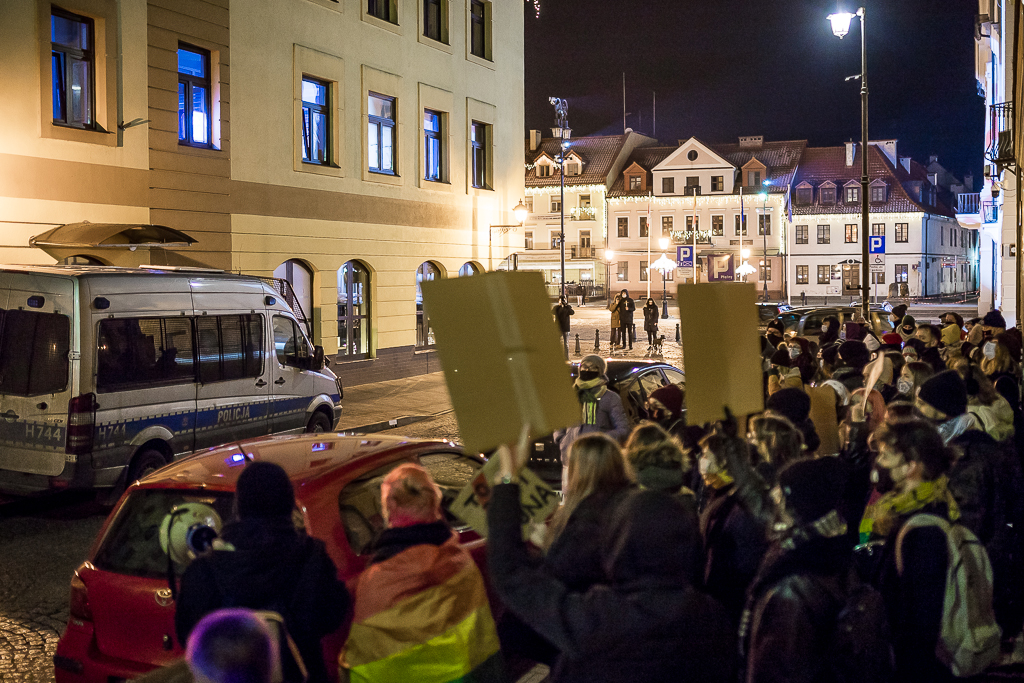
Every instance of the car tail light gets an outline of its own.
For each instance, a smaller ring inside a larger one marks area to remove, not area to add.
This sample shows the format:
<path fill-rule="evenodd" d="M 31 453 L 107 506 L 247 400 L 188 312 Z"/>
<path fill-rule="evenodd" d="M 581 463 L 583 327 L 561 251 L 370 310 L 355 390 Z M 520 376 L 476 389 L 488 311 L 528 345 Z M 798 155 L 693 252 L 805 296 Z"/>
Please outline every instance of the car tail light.
<path fill-rule="evenodd" d="M 88 598 L 88 591 L 84 582 L 76 572 L 73 576 L 71 582 L 69 613 L 72 618 L 91 622 L 93 618 Z"/>
<path fill-rule="evenodd" d="M 86 393 L 73 398 L 69 401 L 66 443 L 66 453 L 80 455 L 91 452 L 94 439 L 95 413 L 97 408 L 95 393 Z"/>

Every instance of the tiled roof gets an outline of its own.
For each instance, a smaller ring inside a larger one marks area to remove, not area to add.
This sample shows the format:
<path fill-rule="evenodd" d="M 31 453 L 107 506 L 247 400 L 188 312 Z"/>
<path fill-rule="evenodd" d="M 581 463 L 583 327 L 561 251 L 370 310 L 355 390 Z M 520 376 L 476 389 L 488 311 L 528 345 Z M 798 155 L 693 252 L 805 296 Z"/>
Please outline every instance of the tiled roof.
<path fill-rule="evenodd" d="M 612 135 L 610 136 L 588 136 L 570 139 L 569 151 L 575 152 L 583 161 L 582 172 L 578 175 L 566 175 L 565 180 L 566 186 L 581 185 L 604 185 L 612 165 L 619 154 L 626 139 L 627 135 Z M 559 167 L 555 165 L 550 176 L 537 177 L 533 165 L 536 160 L 543 152 L 553 159 L 558 158 L 560 141 L 558 138 L 543 138 L 535 151 L 526 150 L 526 169 L 525 182 L 527 187 L 559 186 L 561 181 Z"/>
<path fill-rule="evenodd" d="M 821 204 L 817 188 L 823 183 L 831 179 L 840 189 L 850 180 L 860 181 L 862 146 L 858 144 L 852 165 L 846 166 L 846 146 L 834 147 L 808 148 L 804 151 L 794 182 L 794 186 L 806 180 L 815 187 L 812 204 L 793 204 L 793 215 L 839 214 L 860 214 L 860 203 L 854 204 Z M 886 204 L 871 204 L 871 211 L 880 213 L 923 212 L 953 217 L 951 210 L 937 199 L 935 206 L 927 206 L 913 198 L 904 187 L 904 183 L 921 182 L 928 186 L 927 171 L 920 163 L 911 161 L 909 173 L 901 164 L 893 166 L 886 155 L 875 145 L 871 145 L 868 160 L 868 170 L 869 182 L 879 178 L 886 180 L 888 187 Z"/>
<path fill-rule="evenodd" d="M 651 170 L 679 148 L 677 147 L 639 147 L 633 150 L 614 182 L 608 194 L 609 197 L 626 196 L 636 196 L 649 194 L 649 191 L 628 191 L 624 189 L 624 171 L 635 163 L 647 170 L 647 187 L 651 188 L 653 184 Z"/>

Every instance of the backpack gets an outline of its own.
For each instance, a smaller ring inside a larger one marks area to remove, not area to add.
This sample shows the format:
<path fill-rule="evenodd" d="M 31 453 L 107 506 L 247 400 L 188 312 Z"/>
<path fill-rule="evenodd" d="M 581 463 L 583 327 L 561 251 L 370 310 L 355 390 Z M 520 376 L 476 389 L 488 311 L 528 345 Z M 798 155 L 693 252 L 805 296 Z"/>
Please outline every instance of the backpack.
<path fill-rule="evenodd" d="M 285 683 L 282 664 L 289 656 L 300 676 L 297 681 L 291 681 L 287 683 L 305 683 L 308 679 L 308 672 L 297 646 L 287 629 L 282 615 L 278 612 L 267 610 L 256 610 L 255 614 L 264 621 L 278 646 L 279 656 L 274 670 L 271 677 L 271 683 Z"/>
<path fill-rule="evenodd" d="M 857 581 L 849 591 L 845 602 L 837 615 L 828 650 L 834 655 L 829 659 L 835 683 L 888 683 L 894 679 L 895 663 L 890 630 L 884 601 L 879 591 L 867 584 Z"/>
<path fill-rule="evenodd" d="M 973 533 L 962 524 L 951 524 L 942 518 L 931 514 L 917 514 L 910 518 L 899 531 L 896 541 L 896 565 L 898 573 L 902 575 L 903 569 L 902 543 L 907 533 L 913 529 L 932 526 L 942 530 L 946 538 L 949 559 L 940 635 L 936 648 L 936 656 L 956 677 L 970 677 L 980 673 L 997 660 L 1000 654 L 1001 631 L 996 623 L 993 607 L 993 577 L 992 568 L 985 548 Z"/>

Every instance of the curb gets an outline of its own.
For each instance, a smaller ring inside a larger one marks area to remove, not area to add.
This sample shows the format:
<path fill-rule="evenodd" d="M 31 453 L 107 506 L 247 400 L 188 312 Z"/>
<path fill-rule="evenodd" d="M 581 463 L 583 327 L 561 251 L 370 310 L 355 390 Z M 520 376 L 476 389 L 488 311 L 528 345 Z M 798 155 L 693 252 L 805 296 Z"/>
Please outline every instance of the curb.
<path fill-rule="evenodd" d="M 404 416 L 388 420 L 355 427 L 348 427 L 338 430 L 339 433 L 354 434 L 366 434 L 375 433 L 398 427 L 402 427 L 411 424 L 436 417 L 450 411 L 445 411 L 436 414 L 422 415 Z"/>

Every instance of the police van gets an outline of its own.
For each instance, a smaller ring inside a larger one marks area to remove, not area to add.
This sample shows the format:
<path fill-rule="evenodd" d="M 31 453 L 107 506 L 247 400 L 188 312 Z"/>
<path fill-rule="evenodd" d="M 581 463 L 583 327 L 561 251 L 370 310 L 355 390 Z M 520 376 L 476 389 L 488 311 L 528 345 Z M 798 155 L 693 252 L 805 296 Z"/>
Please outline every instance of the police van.
<path fill-rule="evenodd" d="M 271 285 L 258 278 L 211 270 L 158 267 L 124 268 L 96 266 L 0 266 L 0 493 L 27 494 L 70 488 L 121 487 L 189 452 L 261 435 L 332 430 L 341 414 L 342 383 L 326 365 L 322 347 L 312 347 L 291 308 Z"/>

